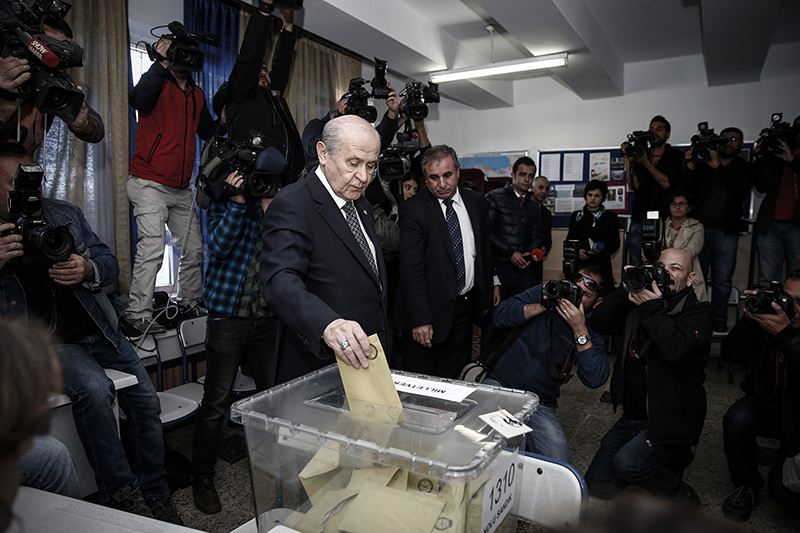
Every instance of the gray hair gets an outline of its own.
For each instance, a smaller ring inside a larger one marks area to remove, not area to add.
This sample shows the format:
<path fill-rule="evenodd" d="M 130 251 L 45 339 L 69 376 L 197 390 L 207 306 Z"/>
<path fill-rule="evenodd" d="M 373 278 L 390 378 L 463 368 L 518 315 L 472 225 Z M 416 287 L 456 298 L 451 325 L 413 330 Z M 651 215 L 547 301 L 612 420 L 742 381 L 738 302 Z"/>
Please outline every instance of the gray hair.
<path fill-rule="evenodd" d="M 422 158 L 421 165 L 424 173 L 428 163 L 434 161 L 438 161 L 449 156 L 453 160 L 456 170 L 460 168 L 458 157 L 454 149 L 447 145 L 441 144 L 443 145 L 438 145 L 432 146 L 425 151 Z"/>
<path fill-rule="evenodd" d="M 334 154 L 341 149 L 344 136 L 349 131 L 358 126 L 368 126 L 373 133 L 377 142 L 380 144 L 380 136 L 371 124 L 362 118 L 355 115 L 344 115 L 330 120 L 324 127 L 320 141 L 324 144 L 329 154 Z"/>

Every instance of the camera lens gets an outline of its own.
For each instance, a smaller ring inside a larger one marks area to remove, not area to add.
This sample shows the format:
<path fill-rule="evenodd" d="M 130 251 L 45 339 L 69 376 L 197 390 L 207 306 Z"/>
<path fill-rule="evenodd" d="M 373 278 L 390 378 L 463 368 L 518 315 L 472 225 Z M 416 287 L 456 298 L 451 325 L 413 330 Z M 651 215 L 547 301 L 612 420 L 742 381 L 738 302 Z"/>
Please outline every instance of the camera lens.
<path fill-rule="evenodd" d="M 652 280 L 648 272 L 640 267 L 634 267 L 626 270 L 623 275 L 623 282 L 628 292 L 639 292 L 651 284 Z"/>

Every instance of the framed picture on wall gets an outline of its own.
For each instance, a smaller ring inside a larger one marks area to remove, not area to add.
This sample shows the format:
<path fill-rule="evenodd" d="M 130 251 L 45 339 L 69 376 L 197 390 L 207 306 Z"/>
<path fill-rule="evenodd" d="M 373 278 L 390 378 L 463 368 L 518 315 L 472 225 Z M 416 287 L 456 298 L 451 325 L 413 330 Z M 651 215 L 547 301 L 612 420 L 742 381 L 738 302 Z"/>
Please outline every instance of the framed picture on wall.
<path fill-rule="evenodd" d="M 463 155 L 459 159 L 461 168 L 476 168 L 483 171 L 487 179 L 503 177 L 510 177 L 512 174 L 512 168 L 515 161 L 519 158 L 524 156 L 528 156 L 528 151 L 504 151 L 502 152 L 493 152 Z"/>

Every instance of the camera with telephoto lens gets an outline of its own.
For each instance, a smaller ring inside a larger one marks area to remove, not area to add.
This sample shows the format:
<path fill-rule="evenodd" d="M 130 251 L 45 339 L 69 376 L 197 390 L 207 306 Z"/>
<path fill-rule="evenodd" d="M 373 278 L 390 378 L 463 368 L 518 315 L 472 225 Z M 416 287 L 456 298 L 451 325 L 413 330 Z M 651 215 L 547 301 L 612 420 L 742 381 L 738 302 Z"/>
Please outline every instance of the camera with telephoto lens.
<path fill-rule="evenodd" d="M 345 96 L 348 99 L 345 107 L 344 114 L 352 114 L 360 117 L 373 124 L 377 118 L 377 109 L 369 104 L 370 92 L 364 86 L 368 81 L 362 78 L 354 78 L 350 80 L 348 92 Z"/>
<path fill-rule="evenodd" d="M 177 69 L 193 72 L 202 71 L 205 56 L 204 52 L 197 47 L 198 43 L 204 43 L 213 46 L 217 46 L 220 38 L 215 34 L 208 32 L 202 32 L 198 33 L 187 30 L 179 21 L 173 21 L 166 26 L 171 33 L 161 35 L 160 38 L 166 38 L 172 41 L 166 53 L 166 58 L 155 50 L 154 46 L 147 43 L 145 45 L 149 58 L 153 61 L 167 60 Z M 164 26 L 160 26 L 151 30 L 152 35 L 153 31 Z"/>
<path fill-rule="evenodd" d="M 19 216 L 13 229 L 3 232 L 2 236 L 13 234 L 21 234 L 24 255 L 18 259 L 22 266 L 46 266 L 68 260 L 73 249 L 74 240 L 66 225 L 56 226 L 48 223 L 41 217 L 42 199 L 40 188 L 44 173 L 42 168 L 35 164 L 20 164 L 16 169 L 13 179 L 14 190 L 8 192 L 8 212 L 14 216 Z"/>
<path fill-rule="evenodd" d="M 405 88 L 401 92 L 399 96 L 407 99 L 404 111 L 410 119 L 415 120 L 423 119 L 427 117 L 429 112 L 428 103 L 440 103 L 440 98 L 438 84 L 429 81 L 428 86 L 424 86 L 421 82 L 414 81 L 406 84 Z"/>
<path fill-rule="evenodd" d="M 758 289 L 755 294 L 749 295 L 745 298 L 743 304 L 746 310 L 754 314 L 778 314 L 771 304 L 775 301 L 791 320 L 794 316 L 795 310 L 792 296 L 785 292 L 779 281 L 771 281 L 769 287 L 765 289 Z"/>
<path fill-rule="evenodd" d="M 696 163 L 709 161 L 711 159 L 710 152 L 712 150 L 719 153 L 720 149 L 728 143 L 728 138 L 724 136 L 716 134 L 713 128 L 709 128 L 707 122 L 699 122 L 698 127 L 699 133 L 691 137 L 692 147 L 692 161 Z"/>
<path fill-rule="evenodd" d="M 797 137 L 800 132 L 800 127 L 792 125 L 786 122 L 782 121 L 782 113 L 773 113 L 771 116 L 771 126 L 761 130 L 758 141 L 763 149 L 768 153 L 777 155 L 783 152 L 780 142 L 782 139 L 788 146 L 790 151 L 795 148 Z"/>
<path fill-rule="evenodd" d="M 10 12 L 0 23 L 0 45 L 2 45 L 2 57 L 12 56 L 28 60 L 30 78 L 14 92 L 2 90 L 6 99 L 14 100 L 21 98 L 24 103 L 31 103 L 44 113 L 58 116 L 64 119 L 74 118 L 80 110 L 84 100 L 84 94 L 66 73 L 67 68 L 83 66 L 83 49 L 76 43 L 69 41 L 62 41 L 44 34 L 44 26 L 49 21 L 53 22 L 62 20 L 71 7 L 70 1 L 62 0 L 19 0 L 14 2 L 9 2 Z"/>
<path fill-rule="evenodd" d="M 628 134 L 627 139 L 628 145 L 623 152 L 626 157 L 638 158 L 646 154 L 650 143 L 656 139 L 655 132 L 638 130 Z"/>
<path fill-rule="evenodd" d="M 251 199 L 269 198 L 274 197 L 287 180 L 286 172 L 288 165 L 287 161 L 275 147 L 264 147 L 264 136 L 262 132 L 252 131 L 244 142 L 238 142 L 222 137 L 213 138 L 203 155 L 204 161 L 200 168 L 197 180 L 198 186 L 209 197 L 219 201 L 232 196 L 243 195 Z M 241 187 L 235 187 L 225 181 L 232 171 L 238 171 L 244 179 Z"/>
<path fill-rule="evenodd" d="M 409 133 L 401 132 L 397 134 L 398 142 L 384 149 L 379 156 L 378 163 L 378 174 L 380 178 L 386 181 L 398 180 L 404 178 L 411 168 L 411 156 L 419 150 L 419 142 L 411 140 Z"/>

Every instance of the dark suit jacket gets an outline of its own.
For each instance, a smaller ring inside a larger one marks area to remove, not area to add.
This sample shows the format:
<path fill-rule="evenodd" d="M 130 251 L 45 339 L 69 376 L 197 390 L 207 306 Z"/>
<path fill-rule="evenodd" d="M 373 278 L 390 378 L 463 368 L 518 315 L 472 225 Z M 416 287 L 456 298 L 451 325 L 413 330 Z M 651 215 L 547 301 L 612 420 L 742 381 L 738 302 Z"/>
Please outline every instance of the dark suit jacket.
<path fill-rule="evenodd" d="M 400 283 L 405 328 L 409 329 L 426 324 L 433 324 L 434 333 L 433 342 L 440 342 L 448 337 L 453 320 L 457 293 L 456 280 L 456 265 L 446 222 L 439 201 L 427 188 L 400 205 Z M 483 311 L 487 308 L 492 289 L 491 247 L 488 212 L 485 200 L 481 194 L 464 188 L 459 188 L 472 224 L 476 247 L 473 319 L 479 323 Z"/>
<path fill-rule="evenodd" d="M 306 178 L 282 189 L 269 206 L 263 221 L 263 251 L 261 257 L 261 278 L 267 303 L 279 315 L 277 383 L 283 382 L 334 362 L 334 354 L 321 339 L 325 327 L 337 318 L 357 321 L 368 335 L 378 333 L 385 348 L 389 329 L 386 312 L 386 272 L 369 202 L 363 197 L 356 201 L 357 212 L 375 248 L 380 280 L 374 274 L 341 212 L 314 172 L 310 172 Z"/>

